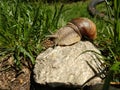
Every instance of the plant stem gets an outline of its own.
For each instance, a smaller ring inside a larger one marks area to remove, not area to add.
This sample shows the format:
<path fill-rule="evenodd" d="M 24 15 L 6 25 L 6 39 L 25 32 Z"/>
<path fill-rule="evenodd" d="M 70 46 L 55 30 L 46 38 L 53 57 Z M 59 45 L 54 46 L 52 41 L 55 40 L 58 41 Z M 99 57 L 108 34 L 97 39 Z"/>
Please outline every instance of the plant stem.
<path fill-rule="evenodd" d="M 112 79 L 113 73 L 114 72 L 110 70 L 108 73 L 108 75 L 107 75 L 104 83 L 103 88 L 102 90 L 109 90 L 110 82 Z"/>

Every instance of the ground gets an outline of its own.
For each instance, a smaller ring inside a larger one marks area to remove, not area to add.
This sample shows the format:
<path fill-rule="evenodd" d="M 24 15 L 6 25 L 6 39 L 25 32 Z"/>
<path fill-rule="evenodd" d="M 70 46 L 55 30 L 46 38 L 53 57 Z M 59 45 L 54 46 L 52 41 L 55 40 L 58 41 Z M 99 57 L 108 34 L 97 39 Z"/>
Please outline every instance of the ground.
<path fill-rule="evenodd" d="M 0 90 L 30 90 L 30 78 L 31 72 L 29 68 L 25 66 L 24 65 L 20 71 L 19 71 L 15 69 L 14 65 L 11 64 L 13 64 L 12 59 L 11 57 L 7 56 L 7 58 L 2 59 L 0 62 Z"/>

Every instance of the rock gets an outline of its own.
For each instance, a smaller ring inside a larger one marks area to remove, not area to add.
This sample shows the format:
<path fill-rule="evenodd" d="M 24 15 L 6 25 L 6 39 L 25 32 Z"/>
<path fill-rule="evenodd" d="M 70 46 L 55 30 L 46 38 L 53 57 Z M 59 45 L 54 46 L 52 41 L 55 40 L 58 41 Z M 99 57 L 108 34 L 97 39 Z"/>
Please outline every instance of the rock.
<path fill-rule="evenodd" d="M 73 45 L 69 46 L 57 46 L 54 48 L 49 48 L 45 51 L 41 53 L 38 56 L 36 60 L 36 63 L 34 69 L 34 76 L 35 82 L 40 83 L 38 84 L 46 85 L 44 84 L 50 85 L 54 87 L 60 86 L 62 85 L 66 85 L 66 86 L 70 85 L 77 86 L 81 86 L 86 83 L 86 85 L 93 85 L 97 83 L 101 83 L 102 79 L 98 76 L 95 77 L 95 75 L 103 71 L 104 67 L 103 66 L 103 61 L 101 60 L 101 56 L 97 54 L 96 53 L 98 53 L 100 54 L 100 52 L 93 44 L 88 41 L 81 41 Z M 90 80 L 92 77 L 94 78 Z M 95 51 L 93 52 L 91 51 Z"/>

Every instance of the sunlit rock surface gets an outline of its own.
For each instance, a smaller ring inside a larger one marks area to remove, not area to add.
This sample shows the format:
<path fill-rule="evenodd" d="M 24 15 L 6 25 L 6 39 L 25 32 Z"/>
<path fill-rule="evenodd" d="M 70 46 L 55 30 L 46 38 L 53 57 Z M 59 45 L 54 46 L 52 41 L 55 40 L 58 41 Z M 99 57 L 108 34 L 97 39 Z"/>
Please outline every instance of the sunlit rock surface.
<path fill-rule="evenodd" d="M 94 85 L 101 82 L 102 79 L 99 76 L 93 77 L 97 74 L 103 71 L 104 67 L 103 66 L 103 61 L 101 60 L 101 56 L 97 54 L 100 54 L 100 52 L 91 42 L 87 41 L 81 41 L 73 45 L 69 46 L 57 46 L 54 48 L 49 48 L 45 51 L 39 54 L 36 60 L 36 63 L 34 69 L 34 78 L 37 83 L 42 84 L 48 84 L 54 87 L 56 87 L 62 85 L 66 85 L 81 86 L 85 84 L 88 85 Z M 92 79 L 90 78 L 95 77 Z"/>

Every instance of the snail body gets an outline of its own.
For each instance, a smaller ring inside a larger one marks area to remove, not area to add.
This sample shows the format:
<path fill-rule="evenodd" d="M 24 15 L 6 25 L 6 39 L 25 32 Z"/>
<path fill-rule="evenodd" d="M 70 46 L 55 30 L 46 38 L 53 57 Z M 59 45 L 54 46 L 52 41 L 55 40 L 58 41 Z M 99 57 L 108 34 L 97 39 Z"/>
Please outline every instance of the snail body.
<path fill-rule="evenodd" d="M 50 35 L 47 37 L 53 38 L 54 41 L 56 45 L 71 45 L 75 43 L 80 41 L 83 37 L 84 36 L 92 40 L 94 40 L 96 37 L 97 33 L 96 29 L 96 25 L 90 20 L 86 18 L 76 18 L 74 19 L 73 19 L 69 22 L 63 27 L 58 30 L 55 34 L 51 35 Z"/>

